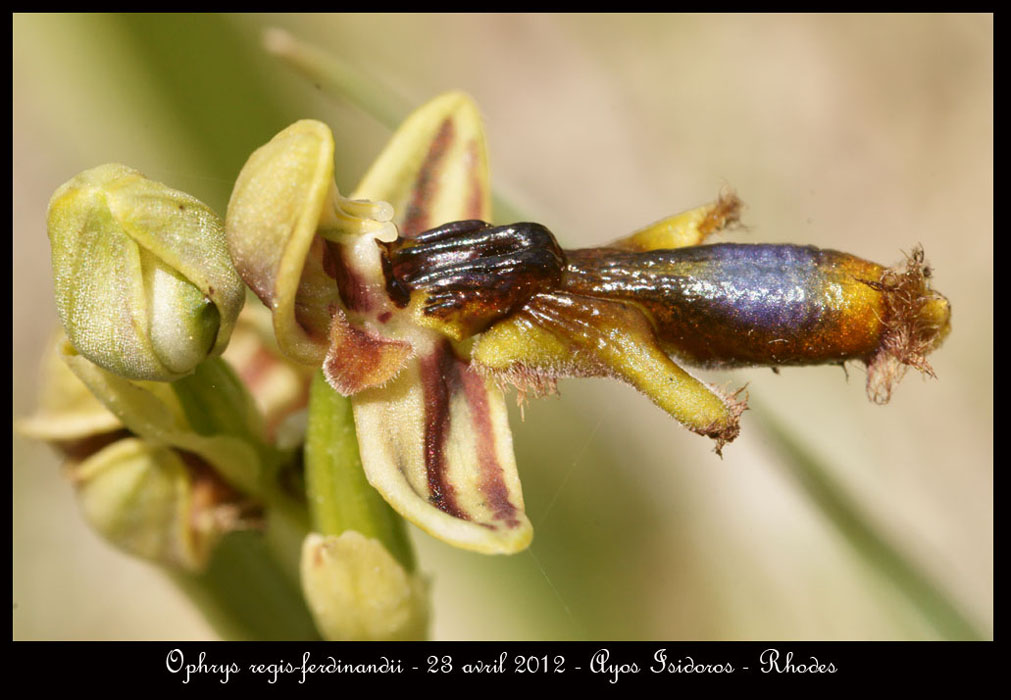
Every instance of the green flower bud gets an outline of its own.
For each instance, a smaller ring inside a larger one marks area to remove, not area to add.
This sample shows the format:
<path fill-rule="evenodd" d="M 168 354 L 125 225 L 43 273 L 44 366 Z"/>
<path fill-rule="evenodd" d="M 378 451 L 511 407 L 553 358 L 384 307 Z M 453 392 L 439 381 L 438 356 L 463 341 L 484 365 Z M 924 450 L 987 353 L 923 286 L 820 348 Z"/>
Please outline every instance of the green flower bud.
<path fill-rule="evenodd" d="M 428 622 L 427 583 L 423 578 L 406 570 L 379 541 L 348 529 L 339 536 L 311 533 L 306 538 L 302 548 L 301 571 L 303 593 L 320 633 L 325 639 L 339 641 L 415 640 L 425 638 Z"/>
<path fill-rule="evenodd" d="M 134 438 L 127 438 L 108 446 L 73 468 L 72 475 L 85 518 L 94 529 L 112 544 L 130 554 L 162 564 L 197 571 L 204 567 L 215 544 L 224 533 L 246 526 L 236 494 L 225 486 L 208 467 L 195 458 L 186 461 L 178 451 Z"/>
<path fill-rule="evenodd" d="M 107 370 L 131 379 L 170 381 L 190 373 L 204 358 L 222 353 L 244 300 L 244 288 L 229 259 L 221 221 L 211 209 L 191 196 L 145 178 L 140 173 L 120 164 L 108 164 L 83 172 L 59 188 L 49 203 L 48 223 L 58 310 L 69 340 L 80 353 Z"/>
<path fill-rule="evenodd" d="M 76 353 L 61 332 L 55 336 L 44 359 L 39 407 L 35 415 L 18 422 L 18 429 L 26 435 L 49 442 L 65 456 L 65 472 L 74 483 L 86 519 L 98 534 L 126 553 L 176 568 L 198 572 L 205 566 L 219 538 L 228 531 L 250 527 L 247 513 L 259 508 L 249 495 L 241 494 L 238 489 L 255 490 L 271 450 L 259 438 L 262 422 L 252 400 L 221 359 L 201 363 L 194 373 L 172 383 L 132 381 L 106 371 Z"/>

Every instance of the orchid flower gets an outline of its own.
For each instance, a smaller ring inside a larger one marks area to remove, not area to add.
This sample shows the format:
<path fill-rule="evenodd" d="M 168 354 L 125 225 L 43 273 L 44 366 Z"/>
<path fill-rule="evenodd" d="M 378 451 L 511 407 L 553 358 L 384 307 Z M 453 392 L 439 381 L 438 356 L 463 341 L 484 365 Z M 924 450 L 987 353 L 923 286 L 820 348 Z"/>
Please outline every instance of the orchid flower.
<path fill-rule="evenodd" d="M 733 195 L 653 224 L 603 249 L 563 251 L 547 228 L 533 223 L 492 227 L 487 153 L 479 111 L 467 95 L 449 92 L 421 107 L 405 121 L 349 199 L 334 184 L 334 141 L 329 127 L 311 119 L 292 124 L 251 156 L 236 181 L 225 221 L 229 250 L 239 274 L 272 312 L 278 345 L 289 358 L 322 367 L 329 386 L 351 399 L 362 463 L 369 482 L 403 517 L 450 544 L 484 553 L 512 553 L 524 549 L 532 539 L 515 462 L 502 385 L 543 394 L 563 376 L 613 376 L 636 387 L 689 429 L 714 439 L 717 450 L 737 436 L 744 402 L 692 376 L 678 362 L 715 366 L 806 364 L 863 360 L 869 367 L 868 394 L 883 402 L 907 365 L 929 372 L 925 357 L 948 334 L 948 301 L 930 289 L 921 253 L 894 270 L 842 253 L 799 246 L 697 245 L 712 233 L 736 221 L 739 204 Z"/>
<path fill-rule="evenodd" d="M 63 445 L 86 518 L 105 538 L 129 553 L 199 576 L 225 533 L 261 528 L 290 583 L 297 581 L 316 630 L 327 639 L 411 639 L 425 636 L 429 618 L 428 581 L 417 569 L 399 514 L 433 535 L 459 547 L 489 554 L 519 552 L 531 542 L 502 388 L 513 385 L 522 397 L 553 392 L 561 377 L 610 376 L 631 384 L 687 428 L 714 441 L 716 452 L 737 436 L 745 402 L 694 377 L 681 364 L 721 367 L 865 362 L 869 397 L 883 404 L 909 365 L 931 375 L 926 357 L 950 332 L 949 302 L 929 286 L 929 271 L 919 250 L 894 269 L 835 251 L 790 245 L 699 244 L 738 220 L 740 203 L 733 194 L 646 227 L 603 248 L 564 250 L 547 227 L 530 221 L 493 226 L 484 133 L 477 108 L 467 95 L 451 92 L 427 103 L 408 118 L 349 199 L 334 184 L 334 138 L 328 126 L 308 119 L 293 124 L 252 154 L 237 178 L 224 223 L 204 204 L 122 165 L 103 165 L 74 177 L 53 195 L 49 217 L 58 302 L 67 338 L 56 340 L 41 414 L 23 428 Z M 240 318 L 244 281 L 264 303 Z M 238 373 L 221 358 L 234 330 L 238 340 L 229 351 Z M 291 419 L 307 405 L 307 425 Z M 265 367 L 282 382 L 264 381 Z"/>

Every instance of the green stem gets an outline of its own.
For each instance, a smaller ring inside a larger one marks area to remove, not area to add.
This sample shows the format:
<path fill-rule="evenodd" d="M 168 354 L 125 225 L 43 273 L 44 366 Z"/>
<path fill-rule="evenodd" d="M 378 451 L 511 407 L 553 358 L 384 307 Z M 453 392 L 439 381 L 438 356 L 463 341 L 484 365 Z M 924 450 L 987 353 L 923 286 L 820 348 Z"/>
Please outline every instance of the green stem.
<path fill-rule="evenodd" d="M 172 387 L 193 430 L 202 435 L 227 435 L 241 439 L 255 449 L 260 459 L 259 481 L 268 484 L 275 478 L 282 464 L 290 461 L 292 455 L 278 450 L 267 442 L 263 418 L 248 390 L 228 363 L 219 356 L 200 363 L 193 373 L 172 383 Z"/>
<path fill-rule="evenodd" d="M 944 638 L 962 640 L 978 640 L 986 638 L 937 585 L 906 556 L 882 535 L 855 501 L 847 495 L 844 486 L 832 478 L 830 471 L 811 452 L 795 439 L 768 410 L 752 410 L 774 443 L 791 475 L 837 530 L 861 557 L 908 598 Z"/>
<path fill-rule="evenodd" d="M 324 50 L 300 40 L 284 30 L 276 28 L 266 30 L 263 40 L 265 48 L 271 53 L 276 55 L 310 80 L 315 82 L 327 93 L 347 99 L 391 130 L 395 130 L 410 110 L 408 103 L 390 90 L 376 87 L 380 84 L 359 69 Z"/>
<path fill-rule="evenodd" d="M 170 577 L 194 602 L 215 630 L 223 639 L 243 641 L 270 640 L 318 640 L 319 636 L 298 585 L 278 565 L 264 537 L 251 531 L 229 534 L 218 544 L 206 571 L 196 575 L 165 569 Z"/>
<path fill-rule="evenodd" d="M 277 478 L 282 466 L 295 456 L 276 449 L 266 441 L 262 417 L 247 389 L 227 363 L 220 358 L 212 358 L 200 364 L 194 373 L 173 383 L 172 387 L 193 430 L 202 435 L 226 435 L 241 439 L 255 450 L 259 464 L 248 466 L 256 472 L 257 493 L 251 494 L 263 502 L 267 515 L 266 533 L 234 533 L 217 546 L 208 571 L 198 576 L 177 574 L 173 577 L 197 604 L 224 638 L 257 639 L 319 638 L 301 595 L 299 572 L 302 542 L 310 530 L 306 506 L 283 490 Z M 291 620 L 273 620 L 280 614 Z"/>
<path fill-rule="evenodd" d="M 340 395 L 327 384 L 322 372 L 317 372 L 312 384 L 309 406 L 309 418 L 305 448 L 305 474 L 310 514 L 314 530 L 325 535 L 338 535 L 349 529 L 382 542 L 389 552 L 410 572 L 415 566 L 413 552 L 402 520 L 367 481 L 361 462 L 350 400 Z"/>

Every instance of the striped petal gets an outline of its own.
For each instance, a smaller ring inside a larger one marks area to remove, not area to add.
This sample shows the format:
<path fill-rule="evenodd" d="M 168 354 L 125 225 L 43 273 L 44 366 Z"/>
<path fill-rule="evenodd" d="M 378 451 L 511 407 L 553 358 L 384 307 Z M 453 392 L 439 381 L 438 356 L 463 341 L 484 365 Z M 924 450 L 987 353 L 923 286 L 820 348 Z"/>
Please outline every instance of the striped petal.
<path fill-rule="evenodd" d="M 524 512 L 504 398 L 494 383 L 478 374 L 441 333 L 418 326 L 411 312 L 394 307 L 385 292 L 378 246 L 371 240 L 343 253 L 345 268 L 371 303 L 348 310 L 381 337 L 409 342 L 414 352 L 398 375 L 387 384 L 355 393 L 352 399 L 363 464 L 368 479 L 397 511 L 427 532 L 457 546 L 485 553 L 514 553 L 527 547 L 533 530 Z M 397 213 L 395 220 L 402 237 L 413 237 L 420 232 L 450 221 L 491 218 L 486 148 L 480 116 L 469 96 L 454 92 L 432 100 L 408 118 L 360 185 L 353 197 L 390 202 Z"/>
<path fill-rule="evenodd" d="M 370 482 L 399 513 L 432 535 L 457 546 L 485 553 L 514 553 L 527 547 L 533 532 L 525 513 L 504 398 L 492 382 L 476 372 L 469 363 L 457 357 L 447 341 L 438 341 L 411 361 L 391 385 L 358 393 L 352 399 L 363 467 Z"/>
<path fill-rule="evenodd" d="M 417 110 L 404 122 L 361 182 L 354 197 L 389 202 L 397 213 L 397 224 L 402 236 L 412 238 L 421 232 L 448 222 L 471 219 L 490 220 L 491 201 L 486 147 L 482 122 L 477 107 L 469 96 L 460 92 L 450 92 L 435 98 Z"/>

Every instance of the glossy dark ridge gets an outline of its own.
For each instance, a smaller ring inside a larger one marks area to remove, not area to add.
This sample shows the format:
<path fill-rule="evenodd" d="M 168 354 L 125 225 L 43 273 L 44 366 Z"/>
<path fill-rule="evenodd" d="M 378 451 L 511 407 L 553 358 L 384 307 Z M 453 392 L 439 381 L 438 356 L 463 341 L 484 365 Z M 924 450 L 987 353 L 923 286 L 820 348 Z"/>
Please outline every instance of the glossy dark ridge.
<path fill-rule="evenodd" d="M 511 314 L 537 292 L 558 287 L 565 263 L 564 254 L 549 230 L 537 223 L 519 223 L 506 226 L 492 226 L 480 220 L 457 221 L 422 233 L 413 239 L 400 238 L 390 243 L 381 243 L 388 295 L 398 307 L 406 307 L 414 294 L 420 292 L 423 296 L 422 308 L 425 315 L 466 325 L 472 332 L 480 332 L 497 320 Z"/>

